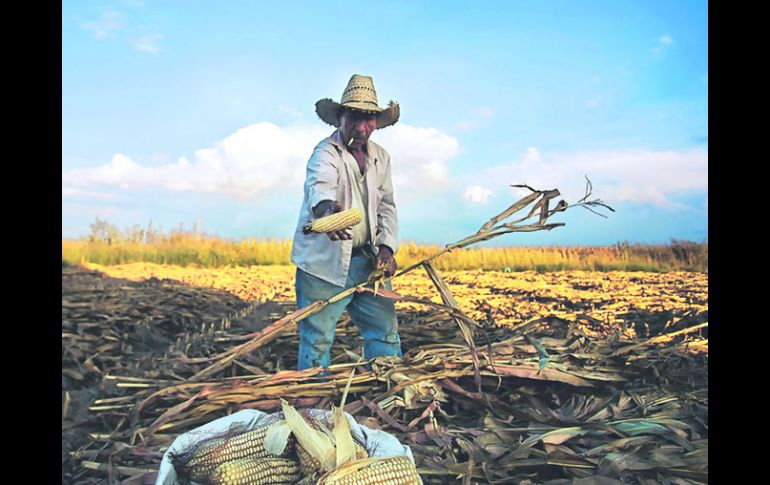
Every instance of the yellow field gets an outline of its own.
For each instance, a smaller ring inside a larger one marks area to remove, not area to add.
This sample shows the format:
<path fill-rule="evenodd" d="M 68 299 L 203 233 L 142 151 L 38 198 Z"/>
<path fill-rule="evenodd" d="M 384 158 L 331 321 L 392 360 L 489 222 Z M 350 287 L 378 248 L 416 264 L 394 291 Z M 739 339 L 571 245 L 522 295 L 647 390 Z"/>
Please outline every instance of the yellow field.
<path fill-rule="evenodd" d="M 468 271 L 442 271 L 441 275 L 449 286 L 462 310 L 475 320 L 498 325 L 515 325 L 536 317 L 553 316 L 569 321 L 578 321 L 585 332 L 592 334 L 615 332 L 620 338 L 646 335 L 651 329 L 657 333 L 689 315 L 708 311 L 708 274 L 685 272 L 654 273 L 650 272 L 601 272 L 579 271 L 544 273 L 530 271 L 510 273 L 495 271 L 472 270 Z M 152 278 L 177 280 L 191 286 L 220 289 L 247 301 L 270 302 L 294 302 L 294 268 L 289 266 L 259 266 L 213 269 L 139 263 L 107 266 L 93 264 L 85 265 L 111 277 L 138 280 Z M 425 271 L 416 270 L 393 280 L 393 289 L 401 294 L 442 302 Z M 424 306 L 420 304 L 399 302 L 396 307 L 401 315 Z"/>
<path fill-rule="evenodd" d="M 439 258 L 432 264 L 438 270 L 464 270 L 557 271 L 570 270 L 605 271 L 693 271 L 708 272 L 708 244 L 683 241 L 674 241 L 666 245 L 645 245 L 622 243 L 609 246 L 563 247 L 558 246 L 536 247 L 457 248 Z M 219 268 L 227 266 L 290 265 L 291 240 L 259 240 L 252 238 L 236 242 L 210 237 L 179 235 L 150 243 L 130 242 L 115 243 L 62 240 L 62 261 L 70 264 L 95 263 L 106 265 L 145 262 Z M 404 267 L 423 260 L 439 251 L 441 246 L 403 241 L 396 257 L 400 265 Z"/>

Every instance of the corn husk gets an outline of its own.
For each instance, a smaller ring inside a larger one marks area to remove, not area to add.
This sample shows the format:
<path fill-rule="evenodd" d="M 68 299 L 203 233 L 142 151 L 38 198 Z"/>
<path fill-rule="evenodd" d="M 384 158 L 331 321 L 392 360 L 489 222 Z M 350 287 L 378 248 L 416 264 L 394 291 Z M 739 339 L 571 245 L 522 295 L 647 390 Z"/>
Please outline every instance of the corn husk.
<path fill-rule="evenodd" d="M 335 465 L 338 467 L 356 458 L 356 447 L 350 429 L 349 423 L 343 411 L 348 392 L 356 369 L 352 369 L 340 405 L 333 407 L 334 436 L 336 449 L 336 460 Z"/>
<path fill-rule="evenodd" d="M 291 435 L 292 429 L 285 420 L 282 420 L 268 428 L 265 438 L 264 447 L 270 453 L 277 456 L 283 455 Z"/>
<path fill-rule="evenodd" d="M 284 413 L 286 423 L 291 429 L 298 442 L 308 453 L 319 461 L 324 470 L 328 471 L 334 469 L 336 465 L 336 449 L 334 444 L 327 434 L 311 427 L 299 413 L 296 409 L 286 402 L 285 400 L 281 399 L 281 406 Z"/>

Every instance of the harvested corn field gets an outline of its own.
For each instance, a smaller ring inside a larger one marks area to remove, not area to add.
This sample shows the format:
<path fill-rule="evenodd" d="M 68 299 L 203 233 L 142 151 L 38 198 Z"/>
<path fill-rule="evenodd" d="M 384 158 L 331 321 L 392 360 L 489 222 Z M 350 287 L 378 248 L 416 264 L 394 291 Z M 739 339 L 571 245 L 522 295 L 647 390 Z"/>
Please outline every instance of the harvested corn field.
<path fill-rule="evenodd" d="M 427 272 L 415 271 L 393 281 L 404 353 L 403 360 L 377 359 L 370 370 L 361 364 L 361 338 L 346 314 L 338 326 L 329 378 L 320 377 L 317 370 L 295 371 L 297 342 L 296 327 L 287 316 L 294 312 L 292 267 L 260 267 L 214 270 L 139 264 L 120 266 L 62 268 L 62 474 L 64 483 L 152 483 L 163 453 L 177 435 L 240 409 L 279 410 L 281 397 L 298 407 L 329 408 L 340 400 L 351 369 L 356 369 L 345 408 L 362 424 L 387 431 L 411 447 L 424 483 L 564 483 L 573 478 L 603 476 L 607 483 L 704 483 L 708 481 L 708 276 L 702 273 L 513 273 L 470 271 L 440 273 L 456 305 L 438 295 Z"/>
<path fill-rule="evenodd" d="M 617 331 L 628 336 L 643 336 L 660 332 L 661 328 L 692 313 L 708 313 L 708 274 L 688 272 L 655 273 L 651 272 L 596 272 L 582 271 L 539 273 L 533 271 L 510 273 L 495 271 L 472 270 L 444 272 L 442 278 L 448 284 L 462 311 L 475 320 L 498 325 L 514 325 L 528 319 L 552 315 L 566 320 L 582 314 L 586 323 L 594 321 L 592 325 L 585 325 L 584 331 Z M 175 280 L 193 287 L 219 289 L 248 302 L 265 304 L 263 309 L 294 304 L 294 266 L 259 266 L 216 269 L 158 265 L 149 262 L 113 266 L 87 265 L 92 269 L 114 278 L 138 281 L 150 278 Z M 399 293 L 442 303 L 427 273 L 413 272 L 393 281 L 393 289 Z M 398 307 L 402 309 L 418 309 L 424 305 L 404 301 Z"/>

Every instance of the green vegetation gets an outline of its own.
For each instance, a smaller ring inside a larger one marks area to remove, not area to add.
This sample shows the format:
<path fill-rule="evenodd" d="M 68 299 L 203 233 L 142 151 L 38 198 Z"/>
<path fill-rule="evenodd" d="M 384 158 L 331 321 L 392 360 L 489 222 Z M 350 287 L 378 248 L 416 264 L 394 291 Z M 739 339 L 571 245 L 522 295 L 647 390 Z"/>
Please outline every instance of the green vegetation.
<path fill-rule="evenodd" d="M 136 226 L 121 231 L 104 221 L 97 219 L 89 236 L 79 241 L 62 240 L 62 264 L 96 263 L 106 265 L 140 262 L 207 267 L 265 265 L 290 265 L 291 240 L 282 240 L 247 238 L 240 241 L 230 241 L 202 233 L 198 229 L 186 230 L 182 226 L 165 234 L 152 229 L 151 224 L 146 230 Z M 542 272 L 578 270 L 601 271 L 651 271 L 656 272 L 679 271 L 708 272 L 708 244 L 675 240 L 665 245 L 641 245 L 624 242 L 611 246 L 579 247 L 521 247 L 475 248 L 456 250 L 442 256 L 433 265 L 440 270 L 470 270 L 474 269 L 523 271 L 530 270 Z M 438 251 L 440 246 L 409 243 L 403 243 L 397 255 L 397 259 L 401 267 L 417 262 Z"/>

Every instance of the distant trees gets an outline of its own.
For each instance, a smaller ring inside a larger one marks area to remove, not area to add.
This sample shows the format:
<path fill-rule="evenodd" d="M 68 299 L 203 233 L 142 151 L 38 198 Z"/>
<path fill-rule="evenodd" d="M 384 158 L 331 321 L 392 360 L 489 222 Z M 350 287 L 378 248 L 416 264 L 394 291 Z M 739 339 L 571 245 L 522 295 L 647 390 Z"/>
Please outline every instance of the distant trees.
<path fill-rule="evenodd" d="M 170 240 L 181 237 L 191 237 L 195 239 L 201 239 L 204 235 L 200 228 L 200 224 L 196 222 L 192 230 L 188 231 L 184 229 L 184 224 L 180 223 L 179 228 L 175 230 L 171 230 L 168 235 L 163 234 L 162 227 L 157 230 L 153 229 L 151 219 L 145 229 L 138 224 L 120 229 L 106 220 L 96 217 L 95 222 L 89 225 L 91 231 L 86 238 L 89 242 L 103 242 L 108 244 L 127 243 L 144 243 L 151 244 L 157 242 Z"/>
<path fill-rule="evenodd" d="M 105 242 L 110 243 L 118 241 L 120 231 L 117 227 L 97 217 L 95 222 L 89 226 L 91 231 L 88 238 L 92 242 Z"/>

